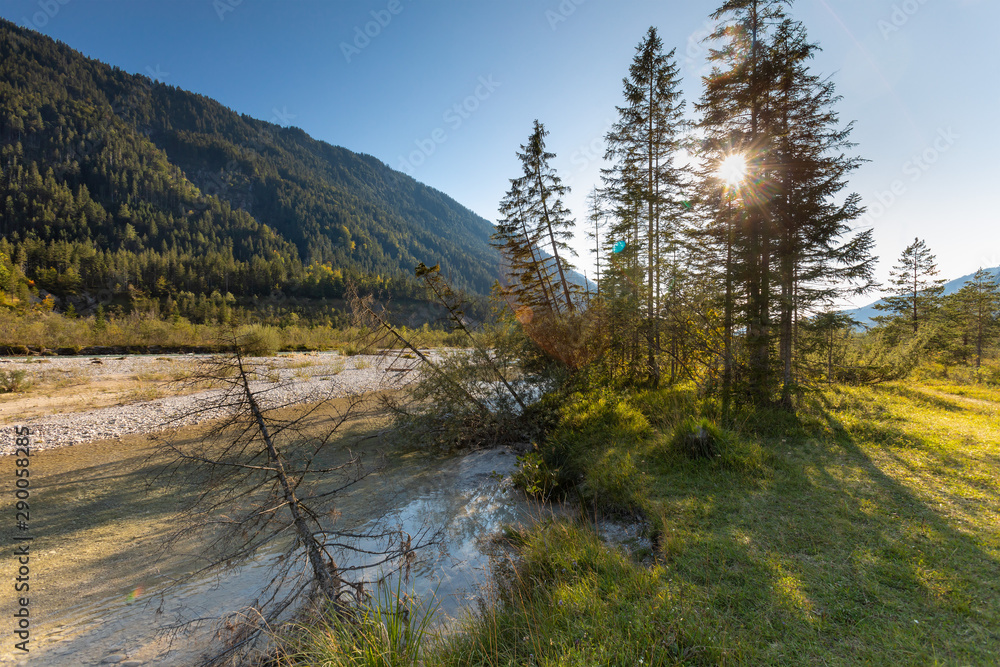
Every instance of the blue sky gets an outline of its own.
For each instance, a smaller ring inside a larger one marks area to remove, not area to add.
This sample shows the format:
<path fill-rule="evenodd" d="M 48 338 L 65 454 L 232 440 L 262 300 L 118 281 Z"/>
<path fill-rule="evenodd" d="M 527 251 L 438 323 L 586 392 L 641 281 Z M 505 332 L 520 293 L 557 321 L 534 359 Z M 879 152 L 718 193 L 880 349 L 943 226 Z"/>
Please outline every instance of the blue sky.
<path fill-rule="evenodd" d="M 138 2 L 121 0 L 3 0 L 0 16 L 58 39 L 89 56 L 215 98 L 240 113 L 301 128 L 317 138 L 371 155 L 450 195 L 489 220 L 519 167 L 514 154 L 538 117 L 550 131 L 549 148 L 558 155 L 554 165 L 573 189 L 569 208 L 583 219 L 585 195 L 599 180 L 604 134 L 621 99 L 621 80 L 647 27 L 656 25 L 667 48 L 676 48 L 689 106 L 699 98 L 706 46 L 699 41 L 712 28 L 707 18 L 722 0 L 505 0 L 501 3 L 466 0 L 388 0 L 269 2 L 262 0 L 171 0 Z M 943 276 L 953 279 L 983 266 L 1000 266 L 1000 216 L 995 205 L 1000 147 L 996 123 L 1000 106 L 1000 53 L 995 46 L 1000 4 L 994 0 L 797 0 L 791 10 L 824 50 L 814 61 L 815 71 L 832 76 L 843 99 L 839 106 L 842 121 L 855 120 L 856 153 L 869 160 L 851 179 L 851 190 L 860 193 L 871 211 L 860 224 L 874 226 L 883 281 L 903 248 L 916 237 L 924 238 L 937 255 Z M 579 264 L 584 270 L 592 263 L 581 238 Z"/>

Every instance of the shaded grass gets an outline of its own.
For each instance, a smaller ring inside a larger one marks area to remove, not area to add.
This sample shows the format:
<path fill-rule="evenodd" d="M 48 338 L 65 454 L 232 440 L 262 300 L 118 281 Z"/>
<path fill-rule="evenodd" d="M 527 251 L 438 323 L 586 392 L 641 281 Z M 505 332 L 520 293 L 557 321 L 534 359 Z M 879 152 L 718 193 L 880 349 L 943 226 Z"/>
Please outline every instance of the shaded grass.
<path fill-rule="evenodd" d="M 440 658 L 447 665 L 878 664 L 882 665 L 995 664 L 1000 648 L 1000 426 L 994 411 L 929 393 L 920 386 L 898 384 L 879 388 L 836 388 L 809 398 L 796 414 L 750 410 L 718 424 L 728 434 L 716 458 L 693 460 L 671 445 L 672 431 L 681 420 L 694 416 L 719 419 L 714 405 L 697 403 L 689 393 L 664 391 L 617 397 L 606 393 L 573 396 L 543 455 L 588 506 L 619 512 L 623 505 L 647 520 L 655 536 L 656 561 L 651 567 L 598 539 L 588 525 L 561 521 L 509 536 L 511 557 L 492 598 L 456 633 Z"/>

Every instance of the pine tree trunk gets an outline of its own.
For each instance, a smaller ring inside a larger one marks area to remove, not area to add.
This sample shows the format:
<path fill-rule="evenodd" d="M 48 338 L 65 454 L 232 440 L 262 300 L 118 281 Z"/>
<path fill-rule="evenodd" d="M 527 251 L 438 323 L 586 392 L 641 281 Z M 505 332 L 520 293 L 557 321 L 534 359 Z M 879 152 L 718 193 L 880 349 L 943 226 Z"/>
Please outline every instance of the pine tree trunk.
<path fill-rule="evenodd" d="M 731 194 L 728 201 L 727 216 L 727 230 L 725 286 L 724 321 L 724 362 L 723 385 L 723 412 L 728 414 L 732 394 L 733 376 L 733 357 L 732 350 L 734 302 L 732 266 L 733 260 L 732 252 L 733 238 L 732 199 Z"/>
<path fill-rule="evenodd" d="M 544 221 L 550 241 L 554 258 L 560 278 L 568 310 L 572 314 L 575 310 L 569 287 L 562 264 L 560 260 L 549 213 L 539 165 L 535 164 L 535 174 L 543 209 Z"/>
<path fill-rule="evenodd" d="M 656 224 L 654 212 L 654 199 L 655 195 L 654 184 L 654 149 L 655 145 L 653 130 L 653 76 L 650 76 L 648 94 L 647 174 L 647 208 L 648 212 L 647 229 L 648 286 L 647 299 L 647 363 L 650 380 L 653 386 L 658 386 L 660 378 L 655 352 L 656 324 L 655 301 L 655 276 L 654 255 L 656 235 Z"/>

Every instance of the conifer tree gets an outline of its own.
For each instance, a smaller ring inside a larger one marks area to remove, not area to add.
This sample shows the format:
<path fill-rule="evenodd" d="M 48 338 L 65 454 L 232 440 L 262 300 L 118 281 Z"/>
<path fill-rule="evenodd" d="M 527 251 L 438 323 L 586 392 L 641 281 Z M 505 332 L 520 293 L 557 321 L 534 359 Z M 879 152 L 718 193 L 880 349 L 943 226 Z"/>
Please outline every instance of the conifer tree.
<path fill-rule="evenodd" d="M 995 274 L 981 267 L 966 284 L 948 300 L 953 300 L 959 317 L 957 324 L 972 344 L 975 352 L 974 368 L 981 369 L 984 347 L 991 340 L 995 340 L 1000 321 L 1000 270 Z"/>
<path fill-rule="evenodd" d="M 897 264 L 891 273 L 892 294 L 874 306 L 877 310 L 890 312 L 892 316 L 881 316 L 874 319 L 878 322 L 887 323 L 897 318 L 907 321 L 914 333 L 918 332 L 921 326 L 927 323 L 940 305 L 945 280 L 934 278 L 939 272 L 936 262 L 936 258 L 922 239 L 915 238 L 914 242 L 904 249 Z"/>
<path fill-rule="evenodd" d="M 602 233 L 607 224 L 608 212 L 604 209 L 601 192 L 595 187 L 588 195 L 588 220 L 592 227 L 587 233 L 587 238 L 592 240 L 595 255 L 596 269 L 595 282 L 597 286 L 597 296 L 600 297 L 601 267 L 601 245 Z"/>
<path fill-rule="evenodd" d="M 659 383 L 660 371 L 656 358 L 662 297 L 664 251 L 675 243 L 679 225 L 682 179 L 682 171 L 675 166 L 673 158 L 679 146 L 679 136 L 682 129 L 683 103 L 679 89 L 680 81 L 673 51 L 664 55 L 662 42 L 654 26 L 650 28 L 638 46 L 627 78 L 623 79 L 625 105 L 618 108 L 619 118 L 606 137 L 607 149 L 605 157 L 613 162 L 612 168 L 604 171 L 610 196 L 624 197 L 624 204 L 639 204 L 634 222 L 637 229 L 636 244 L 642 238 L 645 248 L 639 261 L 645 260 L 643 288 L 645 301 L 647 371 L 653 384 Z"/>
<path fill-rule="evenodd" d="M 520 297 L 526 299 L 518 305 L 534 307 L 546 301 L 546 309 L 558 314 L 561 310 L 572 314 L 576 308 L 573 298 L 579 287 L 570 284 L 566 274 L 574 268 L 567 260 L 574 253 L 567 242 L 572 236 L 573 221 L 562 200 L 569 190 L 548 162 L 556 155 L 545 150 L 544 138 L 548 133 L 540 122 L 535 119 L 532 134 L 517 154 L 522 164 L 523 174 L 519 177 L 511 180 L 511 187 L 501 204 L 501 212 L 505 215 L 495 238 L 495 244 L 505 256 L 514 277 L 520 284 L 514 291 Z"/>
<path fill-rule="evenodd" d="M 795 324 L 801 312 L 816 306 L 826 306 L 846 290 L 860 293 L 872 288 L 873 244 L 870 230 L 851 236 L 850 222 L 862 213 L 856 193 L 837 200 L 847 183 L 846 178 L 863 160 L 848 155 L 851 125 L 841 128 L 834 106 L 838 100 L 832 83 L 809 72 L 807 64 L 819 47 L 809 42 L 801 24 L 788 18 L 784 10 L 791 0 L 729 0 L 712 17 L 723 21 L 711 38 L 719 43 L 708 56 L 715 65 L 697 109 L 702 113 L 703 153 L 708 168 L 703 174 L 702 200 L 715 203 L 708 222 L 707 238 L 726 248 L 726 340 L 737 322 L 745 332 L 747 394 L 752 402 L 768 403 L 780 378 L 782 404 L 790 407 L 795 349 Z M 715 171 L 726 163 L 746 163 L 745 176 L 725 185 Z M 778 348 L 781 373 L 773 357 L 774 315 L 778 315 Z M 731 361 L 727 345 L 724 393 L 728 393 Z M 713 194 L 724 187 L 724 197 Z M 743 298 L 733 303 L 736 294 Z"/>
<path fill-rule="evenodd" d="M 774 253 L 778 270 L 774 279 L 778 298 L 779 324 L 779 355 L 782 368 L 781 404 L 791 408 L 792 371 L 795 348 L 795 324 L 801 312 L 817 305 L 824 307 L 844 293 L 861 294 L 871 289 L 875 258 L 870 254 L 874 243 L 871 230 L 865 230 L 850 238 L 850 223 L 862 213 L 859 194 L 852 193 L 839 202 L 835 198 L 847 185 L 846 176 L 864 161 L 846 154 L 854 145 L 849 141 L 851 123 L 841 129 L 834 105 L 838 100 L 833 83 L 809 72 L 805 64 L 819 48 L 808 41 L 804 27 L 797 22 L 785 19 L 777 28 L 770 46 L 778 86 L 775 108 L 775 140 L 768 161 L 776 180 L 772 213 L 775 235 Z"/>
<path fill-rule="evenodd" d="M 527 210 L 528 204 L 524 191 L 523 179 L 511 179 L 511 188 L 500 204 L 500 211 L 503 216 L 497 223 L 492 245 L 500 250 L 506 264 L 505 269 L 509 283 L 507 291 L 519 305 L 534 308 L 551 309 L 559 313 L 559 302 L 552 297 L 555 291 L 552 281 L 552 269 L 544 263 L 539 249 L 540 243 L 539 229 L 529 229 L 530 217 Z"/>
<path fill-rule="evenodd" d="M 776 92 L 777 85 L 767 41 L 775 26 L 785 20 L 784 8 L 790 0 L 727 0 L 711 17 L 721 23 L 708 39 L 719 43 L 718 48 L 709 49 L 709 59 L 714 68 L 706 79 L 701 102 L 695 107 L 703 114 L 699 125 L 705 133 L 704 149 L 708 163 L 720 164 L 728 156 L 741 155 L 747 166 L 747 176 L 740 185 L 740 225 L 732 225 L 732 259 L 739 267 L 727 266 L 727 275 L 742 282 L 746 297 L 743 305 L 749 398 L 755 402 L 768 402 L 774 377 L 771 358 L 770 299 L 773 220 L 770 210 L 773 195 L 771 170 L 768 161 L 773 148 Z"/>

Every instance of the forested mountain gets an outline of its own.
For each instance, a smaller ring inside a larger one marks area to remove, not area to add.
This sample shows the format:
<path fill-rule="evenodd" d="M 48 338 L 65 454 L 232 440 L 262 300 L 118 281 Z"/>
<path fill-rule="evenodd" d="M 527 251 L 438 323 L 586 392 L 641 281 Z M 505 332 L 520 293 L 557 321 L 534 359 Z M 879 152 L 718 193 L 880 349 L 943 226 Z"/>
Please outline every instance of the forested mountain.
<path fill-rule="evenodd" d="M 0 19 L 0 248 L 9 269 L 59 297 L 98 290 L 163 299 L 186 295 L 231 294 L 238 298 L 271 294 L 277 289 L 290 296 L 335 297 L 342 295 L 346 279 L 353 278 L 365 289 L 386 289 L 398 298 L 419 294 L 412 277 L 416 263 L 440 264 L 459 289 L 486 294 L 497 274 L 498 256 L 488 243 L 492 225 L 442 193 L 393 170 L 375 158 L 314 140 L 298 128 L 285 128 L 236 113 L 213 100 L 92 60 L 58 42 Z"/>

